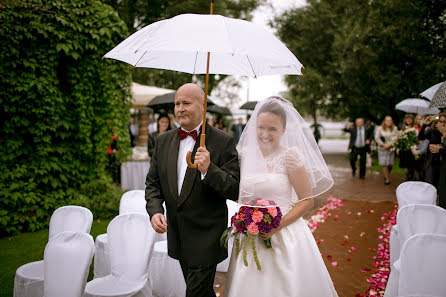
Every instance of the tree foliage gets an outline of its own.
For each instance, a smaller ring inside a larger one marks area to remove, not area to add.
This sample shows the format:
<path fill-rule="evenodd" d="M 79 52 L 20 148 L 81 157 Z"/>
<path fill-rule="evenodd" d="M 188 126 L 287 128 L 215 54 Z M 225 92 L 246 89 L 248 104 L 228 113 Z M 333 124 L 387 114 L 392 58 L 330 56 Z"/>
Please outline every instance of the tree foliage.
<path fill-rule="evenodd" d="M 106 154 L 113 128 L 117 134 L 122 156 L 129 152 L 127 124 L 129 113 L 130 66 L 111 60 L 100 60 L 104 53 L 127 35 L 127 28 L 114 10 L 98 1 L 56 0 L 51 1 L 35 0 L 15 0 L 6 2 L 0 8 L 0 45 L 2 49 L 0 53 L 0 106 L 2 115 L 0 125 L 0 235 L 36 230 L 47 226 L 49 216 L 58 206 L 75 203 L 90 207 L 96 217 L 106 217 L 117 209 L 119 191 L 111 184 L 111 179 L 106 173 L 107 158 Z"/>
<path fill-rule="evenodd" d="M 277 28 L 280 36 L 306 67 L 305 76 L 301 82 L 292 77 L 286 78 L 297 105 L 309 106 L 307 102 L 317 100 L 321 112 L 332 117 L 341 118 L 363 116 L 379 122 L 386 114 L 398 115 L 394 109 L 395 104 L 406 98 L 415 97 L 425 89 L 438 82 L 445 80 L 446 56 L 446 2 L 438 0 L 389 0 L 355 1 L 311 0 L 307 6 L 289 11 L 275 18 L 273 25 Z"/>
<path fill-rule="evenodd" d="M 205 14 L 209 14 L 210 8 L 210 0 L 189 0 L 185 1 L 167 0 L 101 0 L 105 3 L 110 5 L 117 10 L 120 16 L 126 24 L 131 34 L 147 25 L 157 21 L 173 17 L 177 15 L 186 13 Z M 172 89 L 176 89 L 186 82 L 193 82 L 192 74 L 184 73 L 166 70 L 162 70 L 141 68 L 135 68 L 132 73 L 133 80 L 139 83 Z M 239 19 L 251 20 L 253 11 L 259 6 L 265 4 L 267 0 L 219 0 L 214 2 L 214 14 L 218 14 Z M 209 82 L 209 94 L 221 83 L 227 83 L 226 76 L 222 75 L 210 75 Z M 204 85 L 204 75 L 200 75 L 196 77 L 197 83 Z M 238 86 L 231 84 L 223 88 L 231 88 Z"/>

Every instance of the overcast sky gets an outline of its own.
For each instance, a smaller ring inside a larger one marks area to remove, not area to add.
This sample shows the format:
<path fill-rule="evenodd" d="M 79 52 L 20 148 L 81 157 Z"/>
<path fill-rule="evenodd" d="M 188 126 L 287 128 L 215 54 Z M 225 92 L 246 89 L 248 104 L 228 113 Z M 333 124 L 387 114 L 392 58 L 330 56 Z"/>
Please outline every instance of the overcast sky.
<path fill-rule="evenodd" d="M 249 101 L 257 101 L 268 97 L 272 95 L 278 95 L 280 92 L 288 90 L 283 80 L 283 76 L 277 75 L 271 76 L 264 76 L 257 78 L 249 78 L 249 84 L 247 80 L 239 93 L 242 103 L 248 101 L 248 84 L 249 86 Z M 275 15 L 282 12 L 287 9 L 304 6 L 307 2 L 304 0 L 270 0 L 274 8 L 262 7 L 256 10 L 254 14 L 254 18 L 252 21 L 257 24 L 265 26 L 270 30 L 272 30 L 267 24 L 273 17 Z"/>

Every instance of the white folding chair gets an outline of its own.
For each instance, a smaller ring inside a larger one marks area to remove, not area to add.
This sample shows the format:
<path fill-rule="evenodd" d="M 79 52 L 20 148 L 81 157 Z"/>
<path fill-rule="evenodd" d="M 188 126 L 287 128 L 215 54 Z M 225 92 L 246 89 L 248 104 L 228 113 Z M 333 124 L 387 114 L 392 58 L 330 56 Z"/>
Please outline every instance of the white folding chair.
<path fill-rule="evenodd" d="M 405 296 L 446 296 L 446 283 L 444 279 L 446 272 L 446 236 L 435 234 L 418 234 L 409 238 L 404 244 L 401 253 L 401 269 L 399 283 L 399 294 Z"/>
<path fill-rule="evenodd" d="M 186 285 L 179 261 L 168 256 L 167 244 L 167 240 L 163 241 L 159 241 L 155 243 L 152 258 L 150 264 L 149 271 L 150 278 L 152 282 L 153 292 L 153 297 L 184 297 L 186 294 Z"/>
<path fill-rule="evenodd" d="M 83 296 L 94 251 L 94 241 L 90 234 L 78 232 L 66 231 L 56 234 L 51 238 L 46 246 L 44 254 L 44 297 L 81 297 Z"/>
<path fill-rule="evenodd" d="M 150 224 L 149 215 L 138 213 L 127 213 L 116 217 L 110 223 L 107 229 L 107 233 L 110 256 L 111 275 L 103 277 L 97 278 L 87 283 L 84 297 L 103 297 L 107 296 L 132 297 L 152 297 L 152 287 L 149 278 L 149 262 L 151 258 L 154 243 L 155 233 Z"/>
<path fill-rule="evenodd" d="M 398 203 L 399 209 L 407 205 L 417 204 L 421 204 L 436 205 L 437 191 L 435 187 L 428 183 L 424 182 L 412 181 L 407 181 L 409 182 L 404 182 L 399 185 L 396 190 L 396 195 Z M 399 257 L 399 253 L 401 249 L 401 245 L 398 236 L 398 226 L 397 224 L 392 227 L 390 237 L 390 241 L 389 245 L 390 249 L 390 265 L 392 266 Z"/>
<path fill-rule="evenodd" d="M 227 258 L 223 261 L 219 263 L 218 263 L 216 271 L 221 272 L 227 272 L 228 270 L 233 247 L 233 241 L 234 243 L 233 237 L 231 237 L 228 242 L 228 258 Z M 237 203 L 231 200 L 226 200 L 226 202 L 228 210 L 228 222 L 227 226 L 231 228 L 231 219 L 233 215 L 239 211 L 240 205 Z"/>
<path fill-rule="evenodd" d="M 108 246 L 107 234 L 105 233 L 97 236 L 95 242 L 94 274 L 94 278 L 103 277 L 108 275 L 111 273 Z M 119 214 L 132 213 L 140 213 L 147 214 L 146 205 L 145 194 L 145 190 L 131 190 L 123 194 L 120 200 L 120 205 Z M 155 241 L 167 240 L 167 233 L 161 234 L 156 233 L 155 237 Z M 166 213 L 164 202 L 163 204 L 164 208 L 164 212 Z"/>
<path fill-rule="evenodd" d="M 406 241 L 412 236 L 416 234 L 425 233 L 446 235 L 446 211 L 438 206 L 419 204 L 407 205 L 398 210 L 397 214 L 398 234 L 398 238 L 400 245 L 398 248 L 401 251 Z M 398 286 L 400 271 L 400 261 L 399 256 L 391 266 L 391 271 L 384 296 L 389 297 L 398 296 Z M 399 255 L 402 252 L 398 252 Z"/>
<path fill-rule="evenodd" d="M 64 206 L 55 210 L 51 217 L 49 227 L 49 240 L 60 232 L 68 231 L 89 233 L 92 226 L 93 216 L 90 210 L 86 208 L 78 206 Z M 14 282 L 14 297 L 40 297 L 43 295 L 44 277 L 44 261 L 42 260 L 25 264 L 19 267 L 16 271 Z"/>
<path fill-rule="evenodd" d="M 132 190 L 123 194 L 120 200 L 120 205 L 119 214 L 131 213 L 142 213 L 147 214 L 146 205 L 145 195 L 145 191 L 143 190 Z"/>
<path fill-rule="evenodd" d="M 399 185 L 396 190 L 396 196 L 398 203 L 399 208 L 402 208 L 404 206 L 414 204 L 421 204 L 436 205 L 437 191 L 435 187 L 429 183 L 417 181 L 407 181 L 409 182 L 404 182 Z"/>

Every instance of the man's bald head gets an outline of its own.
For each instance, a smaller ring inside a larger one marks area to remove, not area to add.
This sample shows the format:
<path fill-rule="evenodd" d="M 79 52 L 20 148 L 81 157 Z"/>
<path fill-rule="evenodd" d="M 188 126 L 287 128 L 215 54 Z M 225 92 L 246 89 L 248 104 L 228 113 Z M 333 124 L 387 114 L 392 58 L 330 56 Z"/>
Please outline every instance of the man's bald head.
<path fill-rule="evenodd" d="M 180 125 L 184 129 L 189 131 L 193 129 L 199 125 L 202 120 L 204 97 L 205 95 L 203 91 L 198 85 L 192 83 L 188 83 L 181 86 L 177 91 L 175 97 L 175 114 Z"/>
<path fill-rule="evenodd" d="M 201 87 L 200 88 L 197 84 L 191 83 L 187 83 L 178 88 L 177 93 L 183 93 L 192 98 L 194 98 L 201 101 L 200 102 L 202 105 L 204 102 L 205 93 L 204 92 Z"/>

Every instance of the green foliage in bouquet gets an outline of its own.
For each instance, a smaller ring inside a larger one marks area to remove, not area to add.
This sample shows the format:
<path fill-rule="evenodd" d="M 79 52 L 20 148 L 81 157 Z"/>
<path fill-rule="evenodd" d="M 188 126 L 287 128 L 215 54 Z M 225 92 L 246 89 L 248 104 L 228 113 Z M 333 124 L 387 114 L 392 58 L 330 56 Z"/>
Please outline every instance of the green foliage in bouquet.
<path fill-rule="evenodd" d="M 106 152 L 114 128 L 118 141 L 118 158 L 122 160 L 130 153 L 127 124 L 129 113 L 130 66 L 113 60 L 101 60 L 102 56 L 127 36 L 126 26 L 111 7 L 94 0 L 87 1 L 67 0 L 13 0 L 0 3 L 0 66 L 0 106 L 1 110 L 0 133 L 0 236 L 45 228 L 53 211 L 58 207 L 69 204 L 83 205 L 92 208 L 94 218 L 105 218 L 118 209 L 120 192 L 106 172 L 107 160 Z"/>
<path fill-rule="evenodd" d="M 395 142 L 394 147 L 395 149 L 406 150 L 410 150 L 413 146 L 417 145 L 417 135 L 415 131 L 414 130 L 410 130 L 407 132 L 401 132 L 396 143 Z"/>

